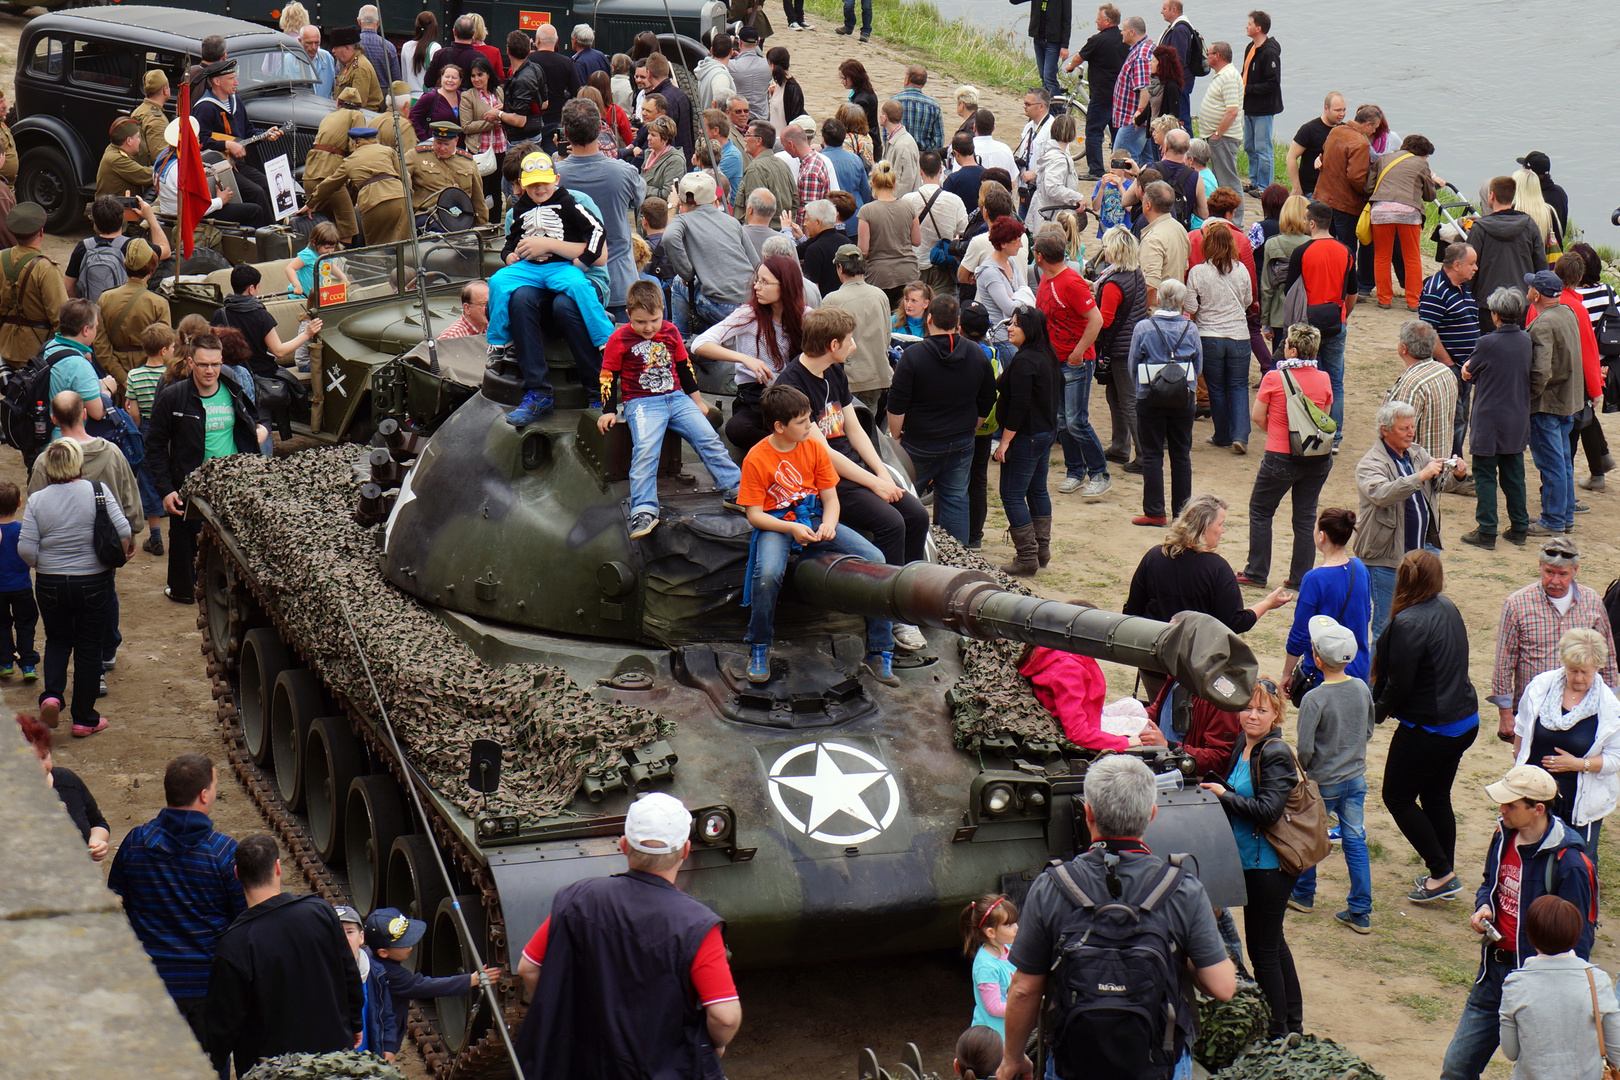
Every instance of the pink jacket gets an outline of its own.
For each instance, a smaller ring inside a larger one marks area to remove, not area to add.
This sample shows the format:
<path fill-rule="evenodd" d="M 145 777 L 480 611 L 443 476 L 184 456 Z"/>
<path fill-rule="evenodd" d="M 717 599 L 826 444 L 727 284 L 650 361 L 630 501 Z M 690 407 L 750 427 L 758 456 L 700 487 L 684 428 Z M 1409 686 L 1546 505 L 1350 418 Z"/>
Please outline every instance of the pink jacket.
<path fill-rule="evenodd" d="M 1019 669 L 1020 673 L 1030 679 L 1035 695 L 1042 705 L 1058 719 L 1068 740 L 1080 746 L 1096 750 L 1125 750 L 1129 744 L 1127 738 L 1104 732 L 1101 727 L 1101 716 L 1107 689 L 1105 676 L 1096 660 L 1052 649 L 1037 647 Z"/>

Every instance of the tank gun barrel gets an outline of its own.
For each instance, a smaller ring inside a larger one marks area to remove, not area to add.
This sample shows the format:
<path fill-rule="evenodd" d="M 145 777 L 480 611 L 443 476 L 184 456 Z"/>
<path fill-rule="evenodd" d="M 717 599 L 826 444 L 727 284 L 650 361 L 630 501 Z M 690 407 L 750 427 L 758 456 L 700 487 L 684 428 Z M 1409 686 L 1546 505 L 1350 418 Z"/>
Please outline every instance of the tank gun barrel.
<path fill-rule="evenodd" d="M 932 626 L 976 639 L 1017 641 L 1108 660 L 1164 674 L 1188 686 L 1194 694 L 1232 711 L 1246 707 L 1257 675 L 1258 661 L 1244 640 L 1211 615 L 1189 612 L 1174 624 L 1011 593 L 985 573 L 919 562 L 900 567 L 869 563 L 851 556 L 828 555 L 799 561 L 793 583 L 800 598 L 809 604 L 846 613 Z"/>

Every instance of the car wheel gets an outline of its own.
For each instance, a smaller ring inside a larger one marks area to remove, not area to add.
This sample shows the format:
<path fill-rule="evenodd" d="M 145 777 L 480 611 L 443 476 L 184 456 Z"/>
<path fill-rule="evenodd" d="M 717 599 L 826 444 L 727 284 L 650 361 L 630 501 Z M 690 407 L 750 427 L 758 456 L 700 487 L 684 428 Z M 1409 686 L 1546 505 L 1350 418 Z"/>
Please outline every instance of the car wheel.
<path fill-rule="evenodd" d="M 79 224 L 85 204 L 74 171 L 66 157 L 56 147 L 44 146 L 32 149 L 23 154 L 19 168 L 16 196 L 18 201 L 32 201 L 46 211 L 46 229 L 53 233 L 62 233 Z"/>

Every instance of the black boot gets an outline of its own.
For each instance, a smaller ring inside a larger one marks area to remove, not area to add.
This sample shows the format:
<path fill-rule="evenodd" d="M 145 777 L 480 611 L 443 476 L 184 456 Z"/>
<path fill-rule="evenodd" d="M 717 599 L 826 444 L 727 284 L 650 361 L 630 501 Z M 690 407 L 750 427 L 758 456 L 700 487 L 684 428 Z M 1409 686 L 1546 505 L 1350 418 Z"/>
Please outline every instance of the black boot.
<path fill-rule="evenodd" d="M 1050 516 L 1041 517 L 1037 516 L 1032 519 L 1032 524 L 1037 550 L 1037 558 L 1039 567 L 1044 568 L 1050 563 L 1050 545 L 1052 520 Z"/>
<path fill-rule="evenodd" d="M 1037 555 L 1037 543 L 1034 524 L 1009 528 L 1015 548 L 1016 554 L 1013 562 L 1000 566 L 1001 572 L 1015 576 L 1033 576 L 1038 570 L 1040 566 Z"/>

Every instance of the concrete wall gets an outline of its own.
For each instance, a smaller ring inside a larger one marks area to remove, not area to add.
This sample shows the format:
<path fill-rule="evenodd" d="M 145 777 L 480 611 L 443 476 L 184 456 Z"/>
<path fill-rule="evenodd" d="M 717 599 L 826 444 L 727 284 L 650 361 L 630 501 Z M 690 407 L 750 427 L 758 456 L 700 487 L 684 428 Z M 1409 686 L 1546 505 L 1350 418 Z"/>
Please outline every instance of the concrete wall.
<path fill-rule="evenodd" d="M 106 1078 L 110 1080 L 206 1080 L 215 1075 L 139 943 L 55 793 L 46 787 L 36 758 L 27 744 L 11 738 L 0 756 L 0 1003 L 0 1046 L 6 1048 L 0 1074 L 31 1080 Z"/>

